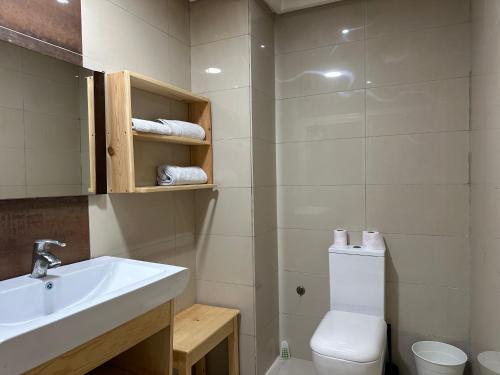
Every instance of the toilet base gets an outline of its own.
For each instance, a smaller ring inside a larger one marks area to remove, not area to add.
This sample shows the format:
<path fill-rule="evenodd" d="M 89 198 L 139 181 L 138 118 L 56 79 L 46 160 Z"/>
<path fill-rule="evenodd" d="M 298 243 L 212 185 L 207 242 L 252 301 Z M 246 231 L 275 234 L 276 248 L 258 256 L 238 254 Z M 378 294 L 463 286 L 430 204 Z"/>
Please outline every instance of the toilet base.
<path fill-rule="evenodd" d="M 327 357 L 313 351 L 312 356 L 314 366 L 318 375 L 383 375 L 385 351 L 377 361 L 365 363 L 359 363 Z"/>

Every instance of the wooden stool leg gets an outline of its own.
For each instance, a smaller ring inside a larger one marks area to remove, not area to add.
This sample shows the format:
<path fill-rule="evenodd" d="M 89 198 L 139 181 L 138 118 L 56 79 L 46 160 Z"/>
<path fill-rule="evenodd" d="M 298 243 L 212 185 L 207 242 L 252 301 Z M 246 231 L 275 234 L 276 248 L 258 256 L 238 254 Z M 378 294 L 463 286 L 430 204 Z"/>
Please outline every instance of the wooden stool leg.
<path fill-rule="evenodd" d="M 206 375 L 206 358 L 204 357 L 198 361 L 195 365 L 195 375 Z"/>
<path fill-rule="evenodd" d="M 238 320 L 236 316 L 233 320 L 233 332 L 229 335 L 228 340 L 228 348 L 229 354 L 228 352 L 229 362 L 229 375 L 239 375 L 239 341 L 238 324 Z"/>
<path fill-rule="evenodd" d="M 179 367 L 178 372 L 178 374 L 181 375 L 192 375 L 192 367 L 189 363 L 185 362 Z"/>

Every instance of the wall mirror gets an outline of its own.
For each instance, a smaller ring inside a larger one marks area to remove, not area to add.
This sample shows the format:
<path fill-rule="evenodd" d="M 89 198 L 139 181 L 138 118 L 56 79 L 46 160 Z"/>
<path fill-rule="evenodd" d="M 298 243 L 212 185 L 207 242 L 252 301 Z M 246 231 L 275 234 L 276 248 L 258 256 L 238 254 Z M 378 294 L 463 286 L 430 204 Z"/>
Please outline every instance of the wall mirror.
<path fill-rule="evenodd" d="M 0 40 L 0 199 L 86 195 L 95 193 L 95 133 L 94 104 L 94 72 L 78 66 Z"/>

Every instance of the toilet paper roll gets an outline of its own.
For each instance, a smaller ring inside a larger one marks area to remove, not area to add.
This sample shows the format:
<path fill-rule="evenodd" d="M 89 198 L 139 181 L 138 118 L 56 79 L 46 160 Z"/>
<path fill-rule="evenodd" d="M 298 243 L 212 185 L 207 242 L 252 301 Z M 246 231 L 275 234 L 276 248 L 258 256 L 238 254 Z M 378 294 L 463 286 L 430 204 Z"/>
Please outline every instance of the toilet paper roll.
<path fill-rule="evenodd" d="M 362 245 L 367 248 L 375 250 L 381 250 L 385 249 L 385 243 L 383 237 L 379 232 L 375 231 L 363 231 L 362 236 Z"/>
<path fill-rule="evenodd" d="M 334 232 L 334 246 L 347 246 L 348 242 L 348 233 L 346 230 L 342 229 L 335 229 Z"/>

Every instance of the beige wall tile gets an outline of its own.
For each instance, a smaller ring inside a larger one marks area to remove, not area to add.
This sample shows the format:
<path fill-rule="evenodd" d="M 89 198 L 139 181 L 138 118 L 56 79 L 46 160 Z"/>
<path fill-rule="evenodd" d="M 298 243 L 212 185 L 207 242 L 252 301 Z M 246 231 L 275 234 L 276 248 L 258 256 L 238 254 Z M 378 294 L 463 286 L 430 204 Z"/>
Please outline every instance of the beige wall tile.
<path fill-rule="evenodd" d="M 89 197 L 90 239 L 92 257 L 120 253 L 125 251 L 168 242 L 174 242 L 175 238 L 174 210 L 169 209 L 173 204 L 173 195 L 167 194 L 144 194 L 136 195 L 117 195 L 95 196 Z M 140 223 L 136 220 L 140 217 Z"/>
<path fill-rule="evenodd" d="M 276 95 L 279 99 L 339 91 L 353 90 L 364 87 L 364 74 L 363 61 L 364 41 L 343 44 L 309 50 L 278 55 L 276 57 Z"/>
<path fill-rule="evenodd" d="M 23 107 L 25 111 L 29 111 L 50 114 L 56 114 L 73 116 L 79 112 L 78 81 L 70 85 L 57 83 L 52 81 L 48 81 L 42 78 L 28 75 L 24 75 L 22 79 L 23 95 Z"/>
<path fill-rule="evenodd" d="M 474 130 L 497 129 L 499 128 L 498 118 L 500 115 L 500 108 L 496 105 L 500 99 L 500 75 L 496 74 L 489 74 L 487 75 L 473 75 L 471 78 L 471 106 L 473 110 L 471 114 L 471 128 Z"/>
<path fill-rule="evenodd" d="M 280 261 L 279 259 L 280 270 L 283 270 L 325 275 L 329 275 L 328 252 L 328 248 L 333 242 L 333 230 L 325 230 L 321 231 L 317 230 L 289 229 L 280 229 L 278 232 Z"/>
<path fill-rule="evenodd" d="M 248 35 L 245 35 L 237 37 L 195 46 L 191 50 L 191 62 L 192 60 L 191 72 L 192 90 L 196 92 L 206 92 L 210 91 L 244 87 L 250 85 L 250 64 L 249 47 L 250 39 Z M 216 68 L 221 71 L 216 74 L 210 74 L 206 70 L 210 68 Z"/>
<path fill-rule="evenodd" d="M 282 271 L 280 274 L 280 311 L 285 314 L 291 314 L 305 316 L 317 317 L 322 318 L 330 308 L 329 292 L 330 294 L 329 275 L 314 274 L 310 274 L 288 271 Z M 296 288 L 302 285 L 305 289 L 305 294 L 302 296 L 297 295 Z"/>
<path fill-rule="evenodd" d="M 242 35 L 248 34 L 249 30 L 248 26 L 249 22 L 248 4 L 248 0 L 201 0 L 190 4 L 191 30 L 191 45 L 194 46 Z"/>
<path fill-rule="evenodd" d="M 441 286 L 455 288 L 468 289 L 470 278 L 470 252 L 466 235 L 449 237 L 445 236 L 397 235 L 387 234 L 384 236 L 388 249 L 386 264 L 386 281 L 396 283 L 410 283 Z"/>
<path fill-rule="evenodd" d="M 456 235 L 463 236 L 467 234 L 468 228 L 468 212 L 469 190 L 468 185 L 426 185 L 367 185 L 366 203 L 367 226 L 388 233 L 411 234 L 446 235 Z"/>
<path fill-rule="evenodd" d="M 362 230 L 364 227 L 364 185 L 350 185 L 346 186 L 300 187 L 278 187 L 278 228 L 322 229 L 327 230 L 340 227 L 350 228 L 352 230 Z"/>
<path fill-rule="evenodd" d="M 217 235 L 199 235 L 196 240 L 196 247 L 197 279 L 202 280 L 224 282 L 252 286 L 254 285 L 253 250 L 253 242 L 252 237 L 222 236 Z"/>
<path fill-rule="evenodd" d="M 262 43 L 266 45 L 274 45 L 274 40 L 275 14 L 271 10 L 268 5 L 264 2 L 259 0 L 249 0 L 250 18 L 250 34 Z M 272 50 L 274 51 L 274 47 Z"/>
<path fill-rule="evenodd" d="M 272 230 L 254 237 L 255 271 L 256 323 L 257 331 L 273 322 L 278 320 L 279 309 L 278 302 L 279 298 L 278 281 L 278 242 L 276 230 Z M 257 336 L 260 336 L 258 331 Z"/>
<path fill-rule="evenodd" d="M 17 70 L 21 70 L 22 64 L 22 57 L 23 48 L 17 46 L 6 42 L 0 42 L 0 67 L 3 68 Z"/>
<path fill-rule="evenodd" d="M 365 164 L 365 140 L 361 138 L 351 139 L 289 143 L 277 144 L 277 162 L 280 166 L 277 177 L 278 185 L 355 185 L 364 183 Z"/>
<path fill-rule="evenodd" d="M 227 139 L 213 142 L 213 157 L 214 179 L 215 183 L 221 187 L 251 187 L 252 183 L 251 176 L 251 139 Z"/>
<path fill-rule="evenodd" d="M 0 185 L 5 186 L 20 186 L 26 184 L 26 167 L 25 154 L 24 149 L 20 148 L 8 148 L 4 147 L 0 149 L 0 169 L 2 172 L 2 177 L 0 181 Z"/>
<path fill-rule="evenodd" d="M 367 136 L 373 136 L 465 130 L 469 130 L 469 78 L 460 78 L 412 84 L 382 87 L 369 89 L 366 96 Z"/>
<path fill-rule="evenodd" d="M 256 345 L 257 343 L 257 374 L 266 374 L 268 369 L 269 369 L 276 359 L 279 353 L 279 320 L 275 319 L 266 326 L 257 330 Z"/>
<path fill-rule="evenodd" d="M 276 186 L 276 147 L 275 143 L 254 138 L 252 141 L 253 171 L 253 177 L 252 184 L 257 187 L 270 186 Z"/>
<path fill-rule="evenodd" d="M 33 51 L 24 48 L 21 55 L 22 59 L 22 71 L 27 74 L 37 76 L 38 78 L 72 86 L 74 87 L 75 83 L 79 80 L 79 67 L 43 54 Z"/>
<path fill-rule="evenodd" d="M 469 147 L 469 132 L 461 132 L 429 134 L 420 134 L 393 136 L 372 137 L 367 139 L 367 155 L 366 178 L 368 184 L 467 184 L 469 179 L 468 167 Z"/>
<path fill-rule="evenodd" d="M 0 80 L 2 83 L 2 87 L 0 90 L 0 106 L 9 108 L 14 109 L 23 109 L 23 78 L 22 73 L 13 70 L 0 67 Z"/>
<path fill-rule="evenodd" d="M 252 87 L 273 97 L 275 92 L 275 74 L 274 51 L 274 44 L 265 44 L 259 39 L 253 36 L 251 38 L 251 65 Z"/>
<path fill-rule="evenodd" d="M 26 157 L 26 183 L 29 185 L 81 185 L 82 181 L 81 168 L 81 155 L 79 151 L 55 151 L 44 149 L 28 149 L 25 151 Z"/>
<path fill-rule="evenodd" d="M 170 36 L 168 38 L 168 77 L 168 82 L 172 84 L 187 90 L 190 90 L 191 86 L 190 55 L 190 47 L 174 38 Z"/>
<path fill-rule="evenodd" d="M 196 227 L 197 233 L 202 234 L 206 233 L 213 234 L 227 235 L 248 236 L 252 236 L 251 209 L 251 188 L 222 188 L 212 191 L 200 191 L 196 192 Z"/>
<path fill-rule="evenodd" d="M 278 142 L 313 140 L 362 137 L 365 130 L 364 119 L 365 93 L 360 90 L 317 95 L 297 98 L 276 100 L 276 120 L 278 124 L 276 137 Z"/>
<path fill-rule="evenodd" d="M 499 28 L 500 8 L 498 2 L 486 0 L 472 0 L 473 69 L 472 74 L 471 109 L 472 134 L 471 141 L 472 176 L 471 197 L 471 252 L 472 256 L 471 299 L 471 324 L 470 341 L 474 358 L 479 352 L 487 350 L 500 350 L 499 327 L 497 318 L 500 313 L 500 261 L 497 243 L 499 218 L 498 211 L 499 202 L 498 147 L 497 141 L 498 131 L 498 98 L 500 94 L 499 77 L 500 48 L 495 36 Z M 476 360 L 474 362 L 474 374 L 479 373 Z"/>
<path fill-rule="evenodd" d="M 166 65 L 168 58 L 168 34 L 147 22 L 139 15 L 135 15 L 107 0 L 89 0 L 82 3 L 82 32 L 84 60 L 92 62 L 101 69 L 110 72 L 126 69 L 138 72 L 168 82 L 168 69 Z M 152 55 L 152 58 L 145 58 Z"/>
<path fill-rule="evenodd" d="M 366 80 L 368 86 L 375 86 L 463 77 L 468 76 L 470 71 L 470 24 L 458 24 L 458 25 L 407 32 L 380 38 L 366 40 Z"/>
<path fill-rule="evenodd" d="M 81 134 L 80 125 L 76 112 L 73 116 L 39 113 L 28 111 L 24 111 L 25 141 L 25 147 L 28 149 L 39 149 L 51 150 L 80 152 L 81 146 Z M 74 165 L 75 169 L 80 169 L 79 163 Z"/>
<path fill-rule="evenodd" d="M 20 186 L 0 186 L 0 199 L 13 199 L 24 198 L 27 196 L 26 193 L 26 187 L 27 186 L 24 185 Z"/>
<path fill-rule="evenodd" d="M 239 343 L 240 347 L 240 375 L 251 375 L 255 374 L 256 368 L 256 355 L 255 340 L 255 336 L 241 334 Z"/>
<path fill-rule="evenodd" d="M 184 0 L 167 0 L 168 18 L 168 33 L 181 41 L 185 44 L 190 45 L 190 15 L 189 2 Z"/>
<path fill-rule="evenodd" d="M 3 148 L 5 147 L 10 148 L 24 148 L 25 141 L 24 140 L 24 132 L 25 132 L 23 120 L 23 111 L 19 109 L 15 109 L 0 107 L 0 132 L 2 136 L 0 138 L 0 147 Z"/>
<path fill-rule="evenodd" d="M 272 186 L 267 187 L 254 187 L 253 191 L 254 193 L 254 210 L 253 214 L 254 218 L 254 235 L 260 235 L 276 229 L 277 225 L 277 217 L 276 213 L 277 197 L 276 187 Z"/>
<path fill-rule="evenodd" d="M 398 330 L 409 332 L 417 332 L 423 336 L 440 337 L 453 340 L 464 341 L 468 340 L 469 320 L 469 295 L 467 290 L 400 283 L 396 284 L 388 283 L 386 289 L 388 303 L 387 310 L 387 320 L 396 326 Z"/>
<path fill-rule="evenodd" d="M 213 128 L 213 140 L 215 141 L 239 138 L 249 138 L 251 134 L 250 119 L 250 90 L 247 86 L 242 88 L 225 90 L 210 92 L 206 95 L 211 99 Z"/>
<path fill-rule="evenodd" d="M 474 184 L 488 184 L 496 187 L 500 186 L 500 172 L 498 163 L 500 159 L 500 142 L 498 137 L 500 136 L 500 129 L 488 129 L 484 130 L 473 130 L 471 133 L 471 147 L 472 151 L 471 164 L 471 179 Z"/>
<path fill-rule="evenodd" d="M 368 38 L 377 37 L 383 35 L 418 29 L 436 27 L 467 22 L 470 16 L 469 12 L 470 0 L 443 0 L 439 1 L 429 0 L 425 0 L 416 2 L 412 0 L 372 0 L 367 2 L 367 26 L 366 33 Z"/>
<path fill-rule="evenodd" d="M 362 1 L 349 1 L 323 7 L 314 7 L 303 11 L 287 13 L 277 18 L 276 27 L 277 53 L 283 53 L 293 51 L 309 49 L 329 45 L 360 40 L 364 39 L 364 5 Z"/>
<path fill-rule="evenodd" d="M 489 185 L 477 184 L 479 185 L 473 184 L 471 187 L 471 218 L 472 232 L 474 236 L 497 237 L 498 229 L 498 225 L 500 225 L 500 189 Z"/>
<path fill-rule="evenodd" d="M 302 359 L 311 360 L 311 350 L 309 345 L 310 339 L 323 317 L 315 317 L 303 316 L 280 313 L 280 336 L 281 340 L 287 340 L 291 348 L 293 357 Z"/>
<path fill-rule="evenodd" d="M 498 18 L 499 10 L 498 5 L 495 1 L 487 0 L 472 0 L 473 19 L 472 26 L 473 46 L 474 50 L 473 57 L 473 75 L 490 75 L 500 73 L 498 62 L 500 58 L 500 49 L 496 40 L 495 36 L 498 30 Z"/>
<path fill-rule="evenodd" d="M 124 9 L 128 12 L 140 18 L 149 24 L 158 28 L 167 34 L 168 31 L 169 19 L 168 17 L 169 13 L 168 4 L 171 0 L 147 0 L 139 2 L 132 0 L 109 0 L 113 3 Z"/>
<path fill-rule="evenodd" d="M 252 88 L 252 139 L 259 139 L 272 142 L 274 143 L 276 139 L 275 114 L 275 100 L 274 96 L 269 96 L 264 94 L 260 91 Z"/>
<path fill-rule="evenodd" d="M 253 287 L 249 286 L 200 280 L 197 280 L 197 299 L 199 303 L 213 304 L 213 305 L 240 309 L 241 313 L 241 321 L 240 330 L 241 334 L 255 335 L 254 295 L 254 291 Z"/>

